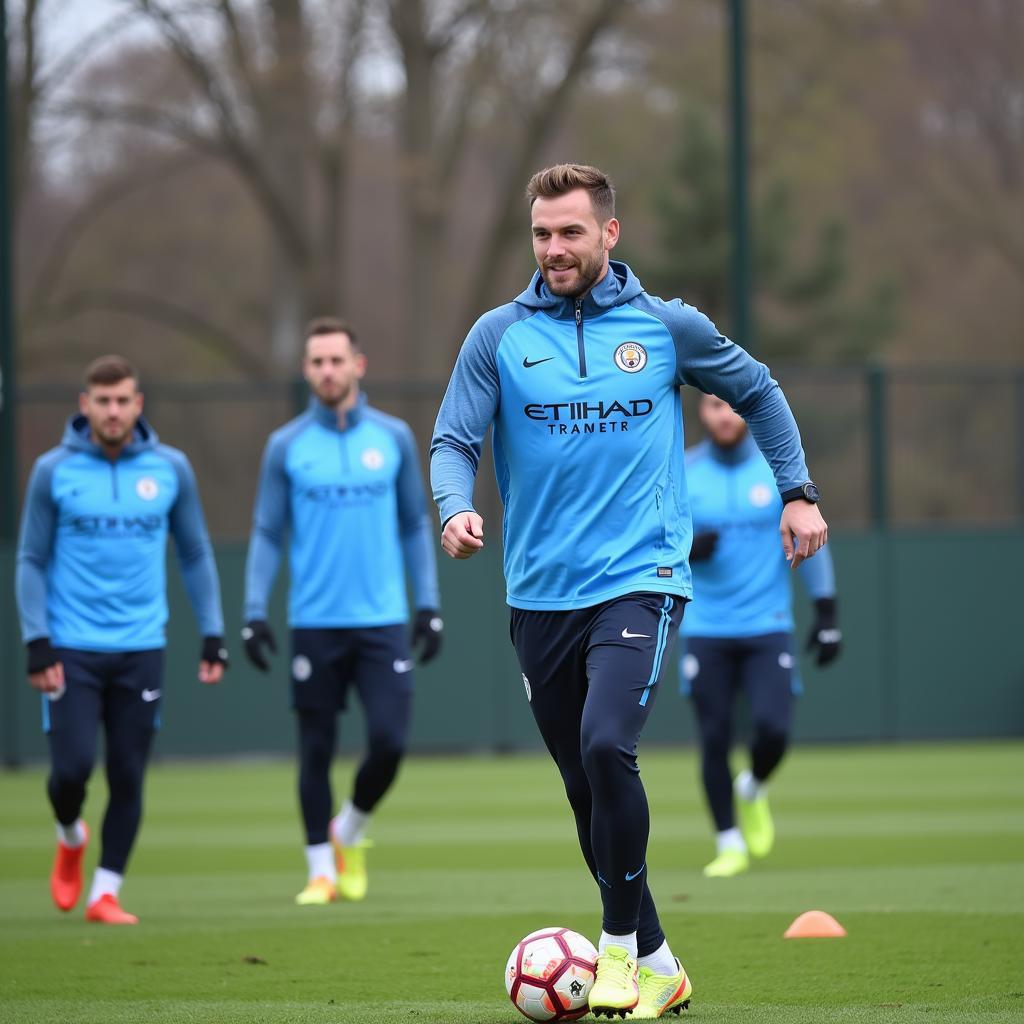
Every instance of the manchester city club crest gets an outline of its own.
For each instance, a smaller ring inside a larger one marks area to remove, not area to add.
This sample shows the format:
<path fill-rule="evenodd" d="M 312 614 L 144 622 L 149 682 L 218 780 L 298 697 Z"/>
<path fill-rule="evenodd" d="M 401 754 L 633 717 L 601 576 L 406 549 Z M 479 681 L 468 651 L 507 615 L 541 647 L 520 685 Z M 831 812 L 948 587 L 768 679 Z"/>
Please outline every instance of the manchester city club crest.
<path fill-rule="evenodd" d="M 151 477 L 146 476 L 138 479 L 135 486 L 136 493 L 140 499 L 147 501 L 151 501 L 155 499 L 159 492 L 159 487 L 156 480 Z"/>
<path fill-rule="evenodd" d="M 361 455 L 361 461 L 364 467 L 372 471 L 378 470 L 382 468 L 384 463 L 384 457 L 382 452 L 375 448 L 368 448 L 363 451 Z"/>
<path fill-rule="evenodd" d="M 634 373 L 643 369 L 647 363 L 647 352 L 643 346 L 636 342 L 628 341 L 617 347 L 614 354 L 614 362 L 620 370 L 629 373 Z"/>

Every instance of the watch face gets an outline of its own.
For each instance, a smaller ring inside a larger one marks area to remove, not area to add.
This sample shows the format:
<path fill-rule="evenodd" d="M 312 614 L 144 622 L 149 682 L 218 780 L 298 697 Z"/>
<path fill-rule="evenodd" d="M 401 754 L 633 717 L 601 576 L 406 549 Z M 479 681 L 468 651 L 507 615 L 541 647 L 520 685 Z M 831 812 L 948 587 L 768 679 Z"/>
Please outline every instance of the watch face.
<path fill-rule="evenodd" d="M 816 485 L 812 482 L 809 482 L 804 485 L 803 490 L 805 498 L 809 501 L 817 503 L 820 499 L 820 493 Z"/>

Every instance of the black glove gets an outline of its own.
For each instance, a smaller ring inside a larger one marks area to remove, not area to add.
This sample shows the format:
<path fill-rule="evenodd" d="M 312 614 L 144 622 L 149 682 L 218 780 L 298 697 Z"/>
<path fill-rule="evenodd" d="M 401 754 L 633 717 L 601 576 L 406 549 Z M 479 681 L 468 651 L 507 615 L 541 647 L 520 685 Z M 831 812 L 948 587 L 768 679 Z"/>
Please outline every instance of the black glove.
<path fill-rule="evenodd" d="M 419 609 L 416 614 L 412 630 L 411 646 L 415 650 L 418 643 L 422 642 L 422 647 L 418 657 L 420 664 L 425 664 L 431 661 L 440 651 L 442 639 L 443 622 L 437 609 Z"/>
<path fill-rule="evenodd" d="M 714 553 L 720 534 L 716 531 L 702 531 L 694 534 L 689 559 L 691 563 L 709 560 Z"/>
<path fill-rule="evenodd" d="M 277 644 L 266 620 L 250 620 L 243 628 L 241 632 L 246 654 L 252 664 L 262 671 L 269 671 L 270 665 L 263 650 L 264 644 L 269 652 L 277 654 Z"/>
<path fill-rule="evenodd" d="M 836 598 L 819 598 L 815 600 L 816 619 L 809 636 L 807 646 L 808 652 L 817 647 L 817 666 L 825 666 L 839 656 L 841 645 L 841 632 L 838 626 Z"/>
<path fill-rule="evenodd" d="M 27 674 L 35 674 L 41 672 L 57 663 L 60 659 L 52 647 L 48 637 L 40 637 L 31 641 L 26 645 L 27 651 Z"/>
<path fill-rule="evenodd" d="M 222 664 L 226 670 L 229 666 L 229 655 L 222 636 L 205 636 L 202 641 L 200 661 L 212 664 Z"/>

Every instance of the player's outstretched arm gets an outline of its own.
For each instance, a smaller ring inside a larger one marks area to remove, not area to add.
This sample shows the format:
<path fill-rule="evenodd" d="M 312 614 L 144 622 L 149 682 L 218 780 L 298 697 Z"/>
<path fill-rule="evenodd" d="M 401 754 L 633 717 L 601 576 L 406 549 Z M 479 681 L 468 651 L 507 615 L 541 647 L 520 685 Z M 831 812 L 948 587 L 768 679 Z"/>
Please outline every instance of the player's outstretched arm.
<path fill-rule="evenodd" d="M 791 569 L 796 569 L 804 560 L 812 557 L 827 542 L 828 528 L 816 504 L 800 499 L 784 504 L 780 525 L 780 530 L 784 552 Z"/>
<path fill-rule="evenodd" d="M 17 553 L 15 587 L 22 632 L 27 651 L 27 673 L 30 686 L 44 693 L 56 693 L 64 688 L 63 667 L 51 645 L 47 612 L 47 571 L 53 552 L 53 542 L 56 520 L 56 510 L 51 491 L 53 460 L 45 457 L 36 462 L 27 487 L 22 514 Z"/>
<path fill-rule="evenodd" d="M 474 511 L 463 511 L 452 516 L 445 524 L 442 534 L 441 545 L 446 554 L 455 559 L 467 559 L 483 548 L 483 518 Z"/>
<path fill-rule="evenodd" d="M 243 619 L 245 624 L 241 632 L 246 655 L 251 663 L 262 671 L 270 671 L 269 653 L 277 653 L 276 643 L 267 621 L 270 595 L 280 563 L 289 514 L 289 485 L 285 464 L 288 436 L 279 431 L 268 441 L 263 454 L 245 568 Z"/>

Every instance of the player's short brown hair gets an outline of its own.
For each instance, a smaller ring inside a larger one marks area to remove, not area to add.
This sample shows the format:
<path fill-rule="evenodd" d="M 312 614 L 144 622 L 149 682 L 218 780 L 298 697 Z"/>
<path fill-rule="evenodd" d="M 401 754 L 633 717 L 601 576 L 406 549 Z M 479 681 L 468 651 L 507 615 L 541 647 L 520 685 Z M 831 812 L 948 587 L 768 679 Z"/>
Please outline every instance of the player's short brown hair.
<path fill-rule="evenodd" d="M 602 224 L 615 216 L 615 190 L 611 179 L 597 167 L 572 163 L 564 163 L 551 166 L 535 173 L 527 185 L 526 194 L 531 206 L 539 198 L 554 198 L 582 188 L 589 193 L 593 210 L 598 221 Z"/>
<path fill-rule="evenodd" d="M 359 347 L 357 335 L 349 323 L 343 319 L 335 316 L 322 316 L 311 319 L 307 325 L 305 336 L 306 341 L 315 336 L 342 333 L 347 335 L 353 348 Z"/>
<path fill-rule="evenodd" d="M 116 384 L 125 379 L 134 380 L 137 389 L 141 381 L 137 369 L 126 358 L 116 355 L 104 355 L 92 361 L 86 368 L 84 374 L 84 384 L 86 389 L 98 385 L 102 386 Z"/>

